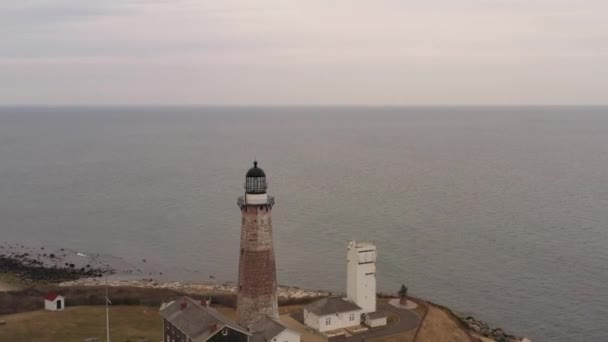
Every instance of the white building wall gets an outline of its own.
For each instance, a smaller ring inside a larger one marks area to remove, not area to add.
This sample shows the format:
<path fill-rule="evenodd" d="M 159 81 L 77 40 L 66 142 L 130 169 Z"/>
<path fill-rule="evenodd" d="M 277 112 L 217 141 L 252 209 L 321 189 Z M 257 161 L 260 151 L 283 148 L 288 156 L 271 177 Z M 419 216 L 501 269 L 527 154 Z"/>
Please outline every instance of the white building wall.
<path fill-rule="evenodd" d="M 280 333 L 272 339 L 272 342 L 300 342 L 300 334 L 288 329 L 285 329 Z"/>
<path fill-rule="evenodd" d="M 314 330 L 319 331 L 319 317 L 313 313 L 309 312 L 305 309 L 304 310 L 304 321 L 305 325 L 313 329 Z"/>
<path fill-rule="evenodd" d="M 383 317 L 374 319 L 367 318 L 365 324 L 372 328 L 376 327 L 385 326 L 387 325 L 387 317 Z"/>
<path fill-rule="evenodd" d="M 58 296 L 54 301 L 50 301 L 45 299 L 45 310 L 52 311 L 58 311 L 56 301 L 61 301 L 61 308 L 59 311 L 64 311 L 65 304 L 64 297 L 60 296 Z"/>
<path fill-rule="evenodd" d="M 362 310 L 357 310 L 335 314 L 319 316 L 304 309 L 304 320 L 306 325 L 320 332 L 346 328 L 361 325 L 361 318 Z M 327 324 L 327 319 L 329 319 L 329 324 Z"/>
<path fill-rule="evenodd" d="M 355 241 L 349 241 L 347 248 L 347 298 L 362 308 L 364 313 L 376 312 L 376 263 L 377 253 L 376 246 L 370 243 L 358 243 Z"/>
<path fill-rule="evenodd" d="M 56 311 L 56 305 L 54 301 L 45 300 L 45 310 L 52 311 Z"/>
<path fill-rule="evenodd" d="M 266 194 L 245 194 L 245 198 L 247 203 L 250 204 L 266 204 L 268 201 L 268 195 Z"/>

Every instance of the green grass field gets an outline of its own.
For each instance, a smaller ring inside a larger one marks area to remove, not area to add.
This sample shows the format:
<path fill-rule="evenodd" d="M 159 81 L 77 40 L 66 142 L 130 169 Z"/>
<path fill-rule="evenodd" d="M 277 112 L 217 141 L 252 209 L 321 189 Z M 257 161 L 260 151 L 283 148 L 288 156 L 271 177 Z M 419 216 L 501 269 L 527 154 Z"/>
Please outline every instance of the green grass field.
<path fill-rule="evenodd" d="M 106 341 L 105 318 L 105 306 L 80 306 L 78 307 L 69 307 L 62 312 L 35 311 L 10 315 L 0 316 L 0 320 L 6 320 L 6 325 L 0 325 L 0 341 L 48 342 L 55 341 L 69 342 L 76 341 L 81 342 L 88 338 L 97 337 L 98 342 Z M 161 340 L 162 332 L 162 321 L 157 307 L 133 306 L 110 306 L 111 341 L 122 342 L 128 341 L 133 342 L 147 341 L 154 342 Z"/>

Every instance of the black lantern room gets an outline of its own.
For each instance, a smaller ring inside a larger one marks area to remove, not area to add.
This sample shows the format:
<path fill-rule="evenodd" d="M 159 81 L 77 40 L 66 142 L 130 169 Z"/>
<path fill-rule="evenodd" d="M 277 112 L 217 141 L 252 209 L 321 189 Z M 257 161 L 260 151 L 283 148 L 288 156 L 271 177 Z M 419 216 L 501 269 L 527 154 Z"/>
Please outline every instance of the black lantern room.
<path fill-rule="evenodd" d="M 246 194 L 265 194 L 267 188 L 265 174 L 263 170 L 257 166 L 258 162 L 254 160 L 253 167 L 249 169 L 246 175 L 246 179 L 245 186 Z"/>

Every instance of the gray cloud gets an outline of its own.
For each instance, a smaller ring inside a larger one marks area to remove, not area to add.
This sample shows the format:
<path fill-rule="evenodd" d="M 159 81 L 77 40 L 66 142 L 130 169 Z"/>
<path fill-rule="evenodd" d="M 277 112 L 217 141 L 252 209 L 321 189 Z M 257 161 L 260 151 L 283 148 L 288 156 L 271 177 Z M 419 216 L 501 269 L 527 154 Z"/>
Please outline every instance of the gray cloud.
<path fill-rule="evenodd" d="M 235 104 L 258 103 L 368 103 L 372 104 L 495 103 L 595 103 L 606 102 L 600 89 L 608 88 L 608 26 L 604 17 L 608 4 L 603 1 L 538 0 L 533 2 L 516 0 L 410 1 L 334 1 L 310 0 L 305 2 L 225 0 L 221 2 L 202 0 L 87 0 L 22 1 L 6 0 L 0 4 L 0 103 L 218 103 Z"/>
<path fill-rule="evenodd" d="M 20 1 L 12 2 L 10 0 L 0 5 L 0 19 L 4 27 L 8 27 L 15 26 L 19 28 L 26 29 L 36 27 L 43 27 L 47 25 L 69 21 L 78 20 L 85 20 L 91 17 L 98 16 L 128 14 L 133 11 L 126 6 L 121 6 L 110 0 L 107 2 L 83 1 L 55 1 L 51 2 L 47 1 Z"/>

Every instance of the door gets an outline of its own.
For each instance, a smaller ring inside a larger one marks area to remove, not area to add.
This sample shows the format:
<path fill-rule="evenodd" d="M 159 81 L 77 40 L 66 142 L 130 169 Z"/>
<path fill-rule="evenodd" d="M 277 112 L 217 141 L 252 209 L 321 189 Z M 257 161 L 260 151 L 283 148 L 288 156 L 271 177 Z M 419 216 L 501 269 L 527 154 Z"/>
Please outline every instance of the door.
<path fill-rule="evenodd" d="M 62 302 L 61 300 L 57 300 L 56 303 L 56 308 L 57 310 L 61 310 L 62 308 Z"/>

